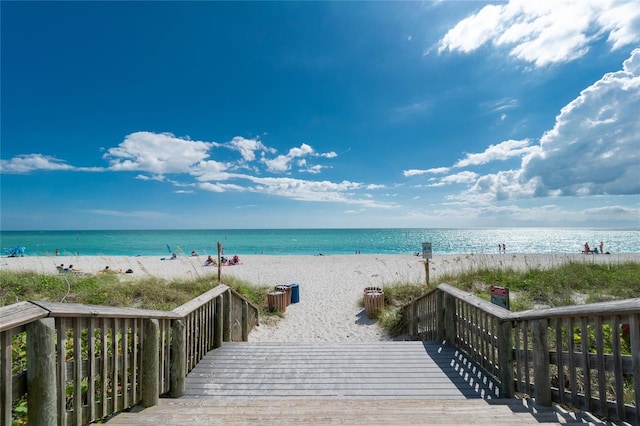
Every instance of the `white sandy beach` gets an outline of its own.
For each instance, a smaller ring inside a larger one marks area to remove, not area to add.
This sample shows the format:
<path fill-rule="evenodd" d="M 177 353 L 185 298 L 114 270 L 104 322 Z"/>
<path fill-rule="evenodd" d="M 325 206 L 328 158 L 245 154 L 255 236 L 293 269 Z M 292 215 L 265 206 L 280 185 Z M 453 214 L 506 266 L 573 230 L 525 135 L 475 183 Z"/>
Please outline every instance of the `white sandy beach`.
<path fill-rule="evenodd" d="M 241 265 L 222 267 L 222 277 L 234 276 L 255 284 L 271 286 L 294 283 L 299 283 L 300 302 L 288 306 L 284 318 L 274 323 L 264 323 L 251 332 L 250 341 L 329 341 L 336 342 L 389 340 L 387 336 L 374 320 L 370 320 L 359 304 L 364 288 L 370 286 L 384 287 L 398 282 L 425 283 L 425 266 L 422 258 L 409 255 L 371 255 L 281 256 L 249 255 L 241 257 Z M 112 270 L 133 270 L 133 274 L 121 274 L 122 280 L 152 276 L 168 279 L 179 278 L 193 278 L 210 275 L 217 278 L 218 269 L 214 266 L 203 266 L 206 256 L 183 256 L 173 260 L 162 260 L 158 257 L 96 256 L 28 256 L 0 259 L 0 270 L 33 271 L 40 273 L 57 274 L 56 265 L 70 265 L 86 273 L 98 273 L 108 265 Z M 598 255 L 568 254 L 476 254 L 436 255 L 429 262 L 430 280 L 445 274 L 487 267 L 510 268 L 525 270 L 529 268 L 548 268 L 572 261 L 615 263 L 630 261 L 640 262 L 640 253 L 628 254 Z"/>

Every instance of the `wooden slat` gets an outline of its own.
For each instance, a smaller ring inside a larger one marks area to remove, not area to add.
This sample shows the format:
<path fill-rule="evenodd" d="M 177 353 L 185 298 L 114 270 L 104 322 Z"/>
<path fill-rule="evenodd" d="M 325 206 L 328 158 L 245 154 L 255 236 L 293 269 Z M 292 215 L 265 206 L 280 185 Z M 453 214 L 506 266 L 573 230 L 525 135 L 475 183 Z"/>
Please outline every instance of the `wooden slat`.
<path fill-rule="evenodd" d="M 96 321 L 93 317 L 88 320 L 88 359 L 89 363 L 88 368 L 88 377 L 89 377 L 87 398 L 88 406 L 88 421 L 93 422 L 96 418 L 96 389 L 95 382 L 97 374 L 96 365 L 96 342 L 95 333 L 96 327 L 95 325 Z M 105 353 L 102 357 L 106 357 Z"/>
<path fill-rule="evenodd" d="M 565 385 L 564 370 L 565 372 L 564 364 L 562 356 L 558 356 L 557 362 L 559 398 L 561 404 L 565 402 Z M 556 337 L 555 341 L 556 345 L 556 354 L 563 354 L 562 325 L 562 319 L 554 319 Z"/>
<path fill-rule="evenodd" d="M 640 405 L 640 314 L 631 315 L 630 322 L 630 334 L 631 352 L 633 360 L 634 390 L 634 397 L 635 399 L 634 404 L 636 408 L 636 414 L 635 419 L 628 419 L 633 423 L 640 424 Z"/>
<path fill-rule="evenodd" d="M 108 414 L 108 406 L 107 402 L 108 398 L 108 378 L 109 374 L 108 367 L 108 334 L 107 319 L 102 318 L 100 319 L 101 331 L 101 352 L 102 356 L 100 368 L 101 383 L 100 396 L 102 411 L 102 417 L 106 417 Z"/>
<path fill-rule="evenodd" d="M 57 381 L 58 393 L 57 397 L 58 407 L 58 425 L 67 425 L 66 400 L 66 382 L 67 378 L 66 363 L 66 342 L 67 320 L 66 318 L 58 318 L 56 319 L 57 363 Z"/>
<path fill-rule="evenodd" d="M 588 317 L 581 317 L 580 321 L 581 333 L 581 348 L 582 354 L 583 376 L 584 390 L 585 406 L 582 408 L 586 411 L 591 411 L 591 369 L 589 353 L 589 344 L 588 321 Z"/>
<path fill-rule="evenodd" d="M 84 424 L 82 417 L 82 344 L 81 339 L 82 331 L 82 327 L 80 323 L 80 319 L 76 317 L 72 319 L 73 335 L 73 355 L 74 367 L 72 376 L 73 386 L 73 410 L 74 424 L 80 425 Z"/>
<path fill-rule="evenodd" d="M 11 331 L 7 330 L 7 331 L 0 332 L 0 348 L 2 349 L 0 355 L 1 359 L 0 382 L 0 397 L 1 411 L 0 424 L 11 424 L 12 411 L 11 410 L 13 400 L 12 393 L 12 352 Z"/>

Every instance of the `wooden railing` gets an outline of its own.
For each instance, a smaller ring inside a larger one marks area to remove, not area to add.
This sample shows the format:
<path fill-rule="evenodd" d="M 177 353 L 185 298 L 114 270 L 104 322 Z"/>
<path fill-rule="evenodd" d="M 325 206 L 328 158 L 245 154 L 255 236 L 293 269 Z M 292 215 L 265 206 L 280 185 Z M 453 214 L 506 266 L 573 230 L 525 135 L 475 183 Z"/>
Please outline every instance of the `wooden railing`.
<path fill-rule="evenodd" d="M 439 287 L 415 300 L 403 308 L 403 316 L 408 333 L 417 339 L 446 341 L 462 351 L 501 383 L 501 396 L 512 397 L 517 392 L 533 396 L 540 405 L 549 405 L 554 402 L 584 410 L 608 419 L 640 424 L 640 298 L 620 301 L 519 312 L 512 312 L 448 285 L 442 283 Z"/>
<path fill-rule="evenodd" d="M 220 285 L 171 312 L 47 302 L 23 302 L 0 308 L 0 425 L 11 425 L 13 417 L 22 417 L 21 410 L 28 407 L 28 423 L 66 426 L 87 424 L 136 405 L 151 406 L 157 403 L 159 395 L 168 393 L 179 397 L 184 391 L 185 376 L 209 350 L 221 346 L 223 341 L 246 341 L 250 330 L 258 321 L 258 309 L 228 287 Z"/>

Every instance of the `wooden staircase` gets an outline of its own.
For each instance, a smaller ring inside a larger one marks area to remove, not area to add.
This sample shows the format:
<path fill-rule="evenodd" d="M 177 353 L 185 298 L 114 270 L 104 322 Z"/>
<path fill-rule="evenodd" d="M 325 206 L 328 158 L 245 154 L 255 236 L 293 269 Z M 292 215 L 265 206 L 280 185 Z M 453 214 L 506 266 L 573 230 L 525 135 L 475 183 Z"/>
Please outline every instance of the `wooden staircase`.
<path fill-rule="evenodd" d="M 116 415 L 108 423 L 116 425 L 262 425 L 335 424 L 404 425 L 447 424 L 526 425 L 533 424 L 600 423 L 589 416 L 568 413 L 556 408 L 542 408 L 531 405 L 527 399 L 500 399 L 499 388 L 488 375 L 467 360 L 463 354 L 453 348 L 433 342 L 386 342 L 363 343 L 225 343 L 223 347 L 210 352 L 189 374 L 185 396 L 177 399 L 162 398 L 157 406 Z"/>

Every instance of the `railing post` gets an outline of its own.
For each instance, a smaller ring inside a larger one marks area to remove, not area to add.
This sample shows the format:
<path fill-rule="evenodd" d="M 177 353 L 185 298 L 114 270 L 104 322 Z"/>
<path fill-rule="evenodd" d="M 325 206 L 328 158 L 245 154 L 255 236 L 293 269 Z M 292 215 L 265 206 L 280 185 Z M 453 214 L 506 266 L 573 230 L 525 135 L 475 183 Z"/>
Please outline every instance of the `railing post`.
<path fill-rule="evenodd" d="M 530 321 L 532 330 L 534 382 L 534 398 L 537 404 L 544 406 L 551 406 L 552 398 L 551 392 L 550 375 L 549 345 L 548 342 L 548 319 L 539 319 Z"/>
<path fill-rule="evenodd" d="M 223 341 L 227 342 L 231 342 L 231 290 L 229 289 L 223 294 L 224 300 L 224 316 L 223 337 Z"/>
<path fill-rule="evenodd" d="M 445 293 L 444 300 L 444 329 L 445 339 L 450 345 L 455 346 L 456 342 L 456 314 L 455 310 L 456 306 L 456 302 L 455 297 Z"/>
<path fill-rule="evenodd" d="M 186 387 L 185 381 L 186 375 L 186 334 L 184 321 L 181 319 L 173 321 L 172 330 L 171 361 L 170 395 L 174 398 L 178 398 L 184 394 Z"/>
<path fill-rule="evenodd" d="M 511 321 L 499 321 L 497 326 L 498 352 L 499 371 L 498 372 L 499 377 L 502 387 L 502 397 L 507 398 L 513 398 L 515 393 L 514 384 L 513 354 L 512 331 L 513 327 Z"/>
<path fill-rule="evenodd" d="M 436 317 L 437 337 L 438 341 L 442 342 L 446 338 L 445 329 L 445 305 L 444 307 L 445 292 L 438 289 L 436 291 Z"/>
<path fill-rule="evenodd" d="M 57 423 L 57 407 L 55 337 L 55 320 L 51 318 L 45 318 L 29 323 L 26 328 L 27 332 L 27 386 L 28 390 L 27 401 L 29 409 L 28 420 L 28 425 L 53 425 Z M 60 348 L 63 352 L 66 348 Z M 60 388 L 65 389 L 64 384 Z"/>
<path fill-rule="evenodd" d="M 150 407 L 158 404 L 159 398 L 159 323 L 157 319 L 147 319 L 143 320 L 142 360 L 141 370 L 141 381 L 142 407 Z"/>
<path fill-rule="evenodd" d="M 241 324 L 242 329 L 241 331 L 242 335 L 242 339 L 243 343 L 248 341 L 249 329 L 249 305 L 248 303 L 245 299 L 242 303 L 242 311 L 241 316 L 242 314 Z"/>
<path fill-rule="evenodd" d="M 223 297 L 219 296 L 215 298 L 214 333 L 214 349 L 222 346 L 223 340 L 223 321 L 224 317 L 223 310 L 224 309 L 223 302 Z"/>
<path fill-rule="evenodd" d="M 417 338 L 418 332 L 418 322 L 419 324 L 417 304 L 415 300 L 412 300 L 411 305 L 409 311 L 410 311 L 409 326 L 409 334 L 413 340 Z"/>

